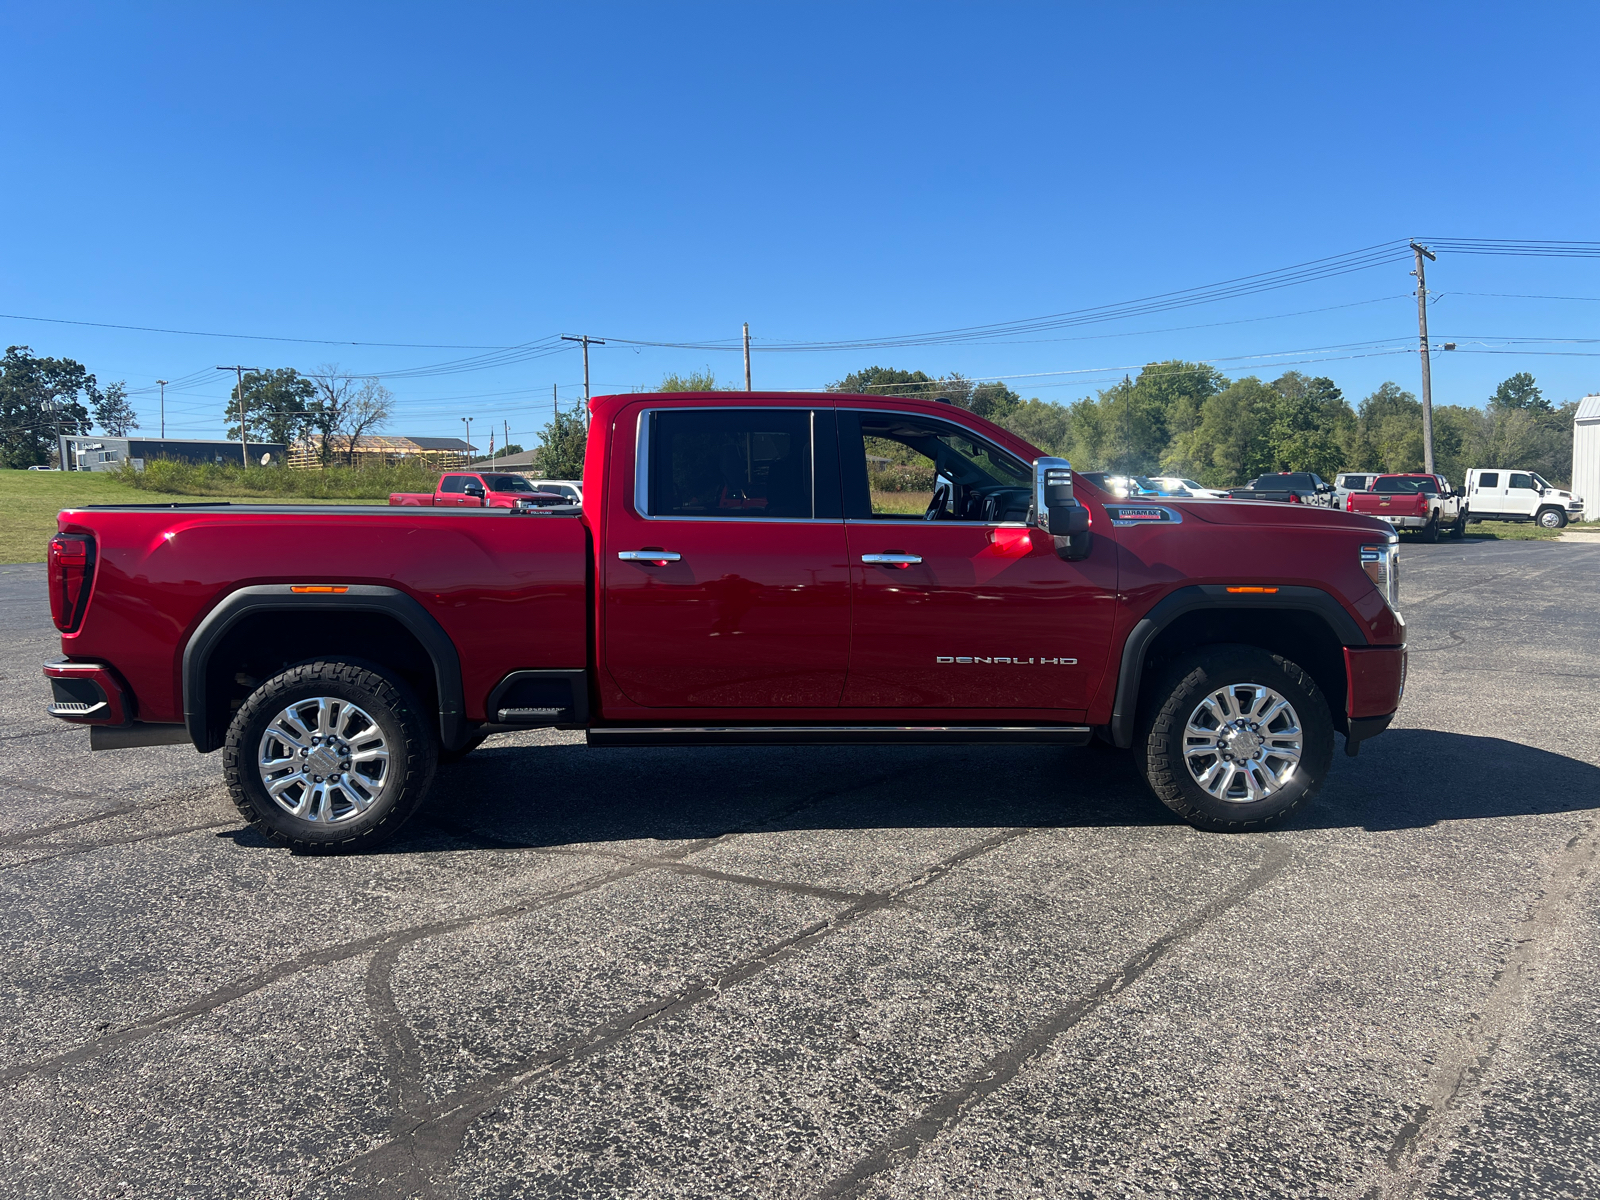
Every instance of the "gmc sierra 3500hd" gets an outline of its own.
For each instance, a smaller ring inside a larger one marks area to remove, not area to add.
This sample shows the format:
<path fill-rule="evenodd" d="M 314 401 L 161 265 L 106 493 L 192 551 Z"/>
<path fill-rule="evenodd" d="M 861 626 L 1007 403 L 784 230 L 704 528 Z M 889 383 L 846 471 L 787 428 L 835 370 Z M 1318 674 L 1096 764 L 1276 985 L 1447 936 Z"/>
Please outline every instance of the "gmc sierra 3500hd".
<path fill-rule="evenodd" d="M 465 754 L 492 732 L 543 726 L 585 730 L 594 745 L 1103 742 L 1133 752 L 1155 796 L 1197 827 L 1256 829 L 1295 810 L 1322 786 L 1339 732 L 1349 753 L 1388 726 L 1402 695 L 1406 661 L 1395 534 L 1380 522 L 1319 507 L 1273 503 L 1117 499 L 1073 478 L 1071 467 L 965 410 L 937 401 L 831 394 L 680 394 L 607 396 L 593 401 L 581 507 L 511 508 L 159 505 L 65 510 L 48 553 L 51 602 L 65 657 L 46 664 L 57 718 L 88 725 L 93 749 L 189 741 L 203 754 L 222 748 L 226 781 L 242 815 L 273 841 L 310 850 L 362 850 L 389 838 L 424 800 L 439 761 Z M 871 466 L 892 456 L 936 482 L 923 511 L 905 512 L 905 494 L 873 491 Z"/>

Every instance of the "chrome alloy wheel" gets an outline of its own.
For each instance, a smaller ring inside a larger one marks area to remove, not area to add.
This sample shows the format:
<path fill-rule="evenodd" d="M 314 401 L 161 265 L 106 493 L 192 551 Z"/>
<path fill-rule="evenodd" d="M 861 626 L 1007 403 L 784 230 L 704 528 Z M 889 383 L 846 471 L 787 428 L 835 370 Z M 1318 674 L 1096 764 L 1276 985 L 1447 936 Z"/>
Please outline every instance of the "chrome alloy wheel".
<path fill-rule="evenodd" d="M 1240 803 L 1259 801 L 1273 794 L 1292 780 L 1305 748 L 1299 718 L 1289 701 L 1273 689 L 1257 684 L 1235 684 L 1211 690 L 1189 714 L 1184 733 L 1184 757 L 1193 781 L 1215 799 Z"/>
<path fill-rule="evenodd" d="M 383 731 L 365 710 L 345 699 L 324 696 L 302 699 L 287 706 L 269 723 L 260 741 L 257 762 L 260 779 L 274 803 L 290 816 L 328 826 L 359 817 L 380 799 L 389 781 L 389 750 Z"/>

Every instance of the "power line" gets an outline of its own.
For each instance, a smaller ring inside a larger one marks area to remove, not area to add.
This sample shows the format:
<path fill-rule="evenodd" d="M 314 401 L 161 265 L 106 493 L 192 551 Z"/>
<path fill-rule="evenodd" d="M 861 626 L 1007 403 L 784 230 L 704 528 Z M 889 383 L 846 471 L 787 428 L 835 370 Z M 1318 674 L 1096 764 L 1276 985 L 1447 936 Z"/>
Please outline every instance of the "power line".
<path fill-rule="evenodd" d="M 130 325 L 80 320 L 0 313 L 0 319 L 6 319 L 185 336 L 207 337 L 234 340 L 250 340 L 305 344 L 390 348 L 495 350 L 509 348 L 501 346 L 462 344 L 430 344 L 320 339 L 247 334 L 223 333 Z"/>

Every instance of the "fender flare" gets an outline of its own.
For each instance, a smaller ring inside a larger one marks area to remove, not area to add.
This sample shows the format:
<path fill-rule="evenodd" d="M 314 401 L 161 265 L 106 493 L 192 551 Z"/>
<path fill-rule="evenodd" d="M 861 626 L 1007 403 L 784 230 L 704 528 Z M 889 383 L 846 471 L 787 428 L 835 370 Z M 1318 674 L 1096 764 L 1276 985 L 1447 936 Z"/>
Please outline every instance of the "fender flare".
<path fill-rule="evenodd" d="M 206 674 L 210 656 L 223 637 L 244 617 L 266 611 L 364 611 L 391 616 L 417 638 L 432 662 L 439 701 L 439 729 L 442 747 L 455 749 L 468 735 L 464 713 L 464 695 L 458 651 L 441 625 L 416 599 L 395 588 L 377 585 L 351 585 L 342 593 L 293 593 L 287 583 L 243 587 L 229 593 L 204 616 L 186 643 L 182 659 L 184 720 L 191 740 L 199 752 L 208 753 L 222 746 L 223 734 L 210 728 L 207 718 Z"/>
<path fill-rule="evenodd" d="M 1275 594 L 1230 594 L 1224 585 L 1193 585 L 1175 590 L 1156 604 L 1130 631 L 1122 651 L 1110 729 L 1113 745 L 1124 750 L 1132 746 L 1145 654 L 1152 641 L 1179 616 L 1202 609 L 1297 611 L 1313 613 L 1323 619 L 1339 643 L 1348 646 L 1365 646 L 1369 642 L 1362 627 L 1332 595 L 1318 588 L 1299 586 L 1281 586 Z"/>

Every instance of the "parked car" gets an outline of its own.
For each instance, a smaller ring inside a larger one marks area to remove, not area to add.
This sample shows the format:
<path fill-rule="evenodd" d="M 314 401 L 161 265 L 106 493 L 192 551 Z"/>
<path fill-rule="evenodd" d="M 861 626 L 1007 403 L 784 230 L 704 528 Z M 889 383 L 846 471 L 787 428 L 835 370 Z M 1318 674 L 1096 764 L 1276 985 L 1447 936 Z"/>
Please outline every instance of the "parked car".
<path fill-rule="evenodd" d="M 563 505 L 572 502 L 560 493 L 540 491 L 522 475 L 508 473 L 460 472 L 443 474 L 434 493 L 392 493 L 387 500 L 390 506 L 493 508 Z"/>
<path fill-rule="evenodd" d="M 48 472 L 59 471 L 60 467 L 55 467 L 44 465 L 31 465 L 26 469 L 30 471 Z"/>
<path fill-rule="evenodd" d="M 541 480 L 535 479 L 529 481 L 536 490 L 557 494 L 566 498 L 566 503 L 581 504 L 583 497 L 581 480 Z"/>
<path fill-rule="evenodd" d="M 462 756 L 490 733 L 544 727 L 579 729 L 598 746 L 1106 743 L 1132 752 L 1155 796 L 1193 825 L 1222 831 L 1256 828 L 1292 813 L 1324 783 L 1339 732 L 1349 754 L 1389 725 L 1401 697 L 1406 661 L 1395 535 L 1382 522 L 1320 508 L 1116 498 L 977 414 L 930 400 L 864 395 L 677 393 L 599 397 L 593 402 L 585 474 L 596 505 L 539 507 L 176 505 L 67 509 L 47 552 L 51 608 L 65 656 L 46 665 L 56 718 L 90 726 L 91 749 L 187 742 L 204 754 L 220 749 L 229 792 L 244 818 L 275 843 L 330 853 L 372 847 L 392 835 L 424 801 L 439 761 Z M 865 452 L 888 440 L 950 492 L 916 517 L 874 498 Z"/>
<path fill-rule="evenodd" d="M 1510 470 L 1502 468 L 1475 468 L 1468 471 L 1465 488 L 1471 510 L 1470 521 L 1497 520 L 1520 522 L 1533 521 L 1548 529 L 1562 529 L 1569 520 L 1580 519 L 1584 508 L 1583 498 L 1550 484 L 1535 472 Z"/>
<path fill-rule="evenodd" d="M 1424 541 L 1435 542 L 1442 530 L 1455 539 L 1463 535 L 1468 517 L 1467 505 L 1461 496 L 1442 475 L 1416 473 L 1379 475 L 1372 482 L 1369 490 L 1348 493 L 1347 511 L 1375 517 L 1389 523 L 1393 528 L 1418 531 Z"/>
<path fill-rule="evenodd" d="M 1301 472 L 1280 472 L 1259 477 L 1244 488 L 1230 489 L 1227 494 L 1229 499 L 1264 501 L 1330 507 L 1333 488 L 1313 473 Z"/>
<path fill-rule="evenodd" d="M 1342 510 L 1347 510 L 1348 497 L 1351 492 L 1366 491 L 1381 472 L 1350 473 L 1337 474 L 1334 483 L 1333 506 Z"/>
<path fill-rule="evenodd" d="M 1154 482 L 1168 488 L 1181 490 L 1194 497 L 1219 499 L 1227 497 L 1227 489 L 1210 488 L 1193 480 L 1179 477 L 1152 477 Z"/>

